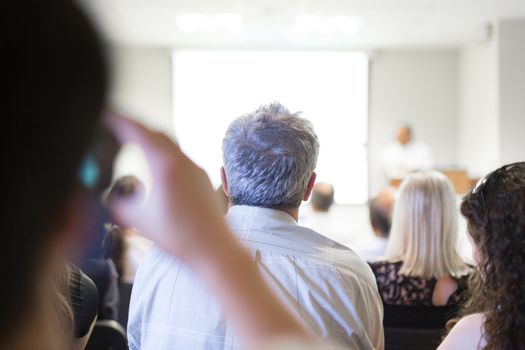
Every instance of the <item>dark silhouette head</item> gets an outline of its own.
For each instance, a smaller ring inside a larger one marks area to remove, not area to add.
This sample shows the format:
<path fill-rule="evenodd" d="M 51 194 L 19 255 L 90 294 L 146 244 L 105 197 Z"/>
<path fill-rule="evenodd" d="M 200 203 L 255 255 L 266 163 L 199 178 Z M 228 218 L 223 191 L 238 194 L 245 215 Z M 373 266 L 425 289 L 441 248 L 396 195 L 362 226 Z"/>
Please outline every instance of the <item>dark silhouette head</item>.
<path fill-rule="evenodd" d="M 331 184 L 325 183 L 320 182 L 315 185 L 312 193 L 311 204 L 314 211 L 319 212 L 329 212 L 330 208 L 334 202 L 334 198 L 335 192 L 333 187 Z"/>
<path fill-rule="evenodd" d="M 369 215 L 372 228 L 376 236 L 387 238 L 389 237 L 392 220 L 392 215 L 395 199 L 395 190 L 391 188 L 386 188 L 381 191 L 369 201 Z"/>

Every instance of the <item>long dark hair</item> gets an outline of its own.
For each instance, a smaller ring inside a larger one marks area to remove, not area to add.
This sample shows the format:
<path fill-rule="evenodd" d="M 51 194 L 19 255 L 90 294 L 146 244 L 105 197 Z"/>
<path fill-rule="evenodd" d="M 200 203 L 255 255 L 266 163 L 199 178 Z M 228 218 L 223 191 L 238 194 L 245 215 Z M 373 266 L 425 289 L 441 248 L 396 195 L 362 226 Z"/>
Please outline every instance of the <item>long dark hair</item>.
<path fill-rule="evenodd" d="M 485 349 L 496 350 L 525 349 L 525 161 L 507 165 L 498 169 L 483 179 L 478 186 L 467 194 L 461 205 L 461 212 L 467 220 L 468 230 L 478 251 L 478 272 L 471 278 L 470 297 L 462 311 L 462 316 L 474 313 L 484 313 L 483 336 L 487 343 Z"/>

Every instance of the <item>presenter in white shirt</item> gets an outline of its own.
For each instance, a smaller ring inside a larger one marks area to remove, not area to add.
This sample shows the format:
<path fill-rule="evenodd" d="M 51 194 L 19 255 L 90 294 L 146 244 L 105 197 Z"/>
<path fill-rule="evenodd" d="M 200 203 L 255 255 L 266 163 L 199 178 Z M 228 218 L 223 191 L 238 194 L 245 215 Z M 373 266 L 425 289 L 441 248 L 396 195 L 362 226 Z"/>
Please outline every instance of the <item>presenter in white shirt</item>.
<path fill-rule="evenodd" d="M 385 174 L 389 180 L 396 179 L 403 179 L 412 172 L 424 170 L 431 170 L 434 165 L 431 152 L 429 147 L 426 143 L 414 141 L 412 128 L 408 125 L 402 125 L 398 130 L 396 136 L 396 141 L 386 147 L 383 154 L 383 163 Z"/>

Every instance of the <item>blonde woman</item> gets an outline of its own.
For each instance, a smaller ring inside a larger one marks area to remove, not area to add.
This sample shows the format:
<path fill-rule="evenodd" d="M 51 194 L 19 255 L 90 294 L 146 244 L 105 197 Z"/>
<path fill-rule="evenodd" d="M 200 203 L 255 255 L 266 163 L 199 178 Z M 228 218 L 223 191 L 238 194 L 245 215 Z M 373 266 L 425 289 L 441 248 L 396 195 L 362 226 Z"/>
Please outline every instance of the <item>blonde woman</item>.
<path fill-rule="evenodd" d="M 445 306 L 459 303 L 466 289 L 468 276 L 472 270 L 460 257 L 456 249 L 458 225 L 458 216 L 455 196 L 450 182 L 443 174 L 433 171 L 412 174 L 405 179 L 401 185 L 394 209 L 390 239 L 385 260 L 370 265 L 376 277 L 381 296 L 385 304 L 400 305 L 408 305 Z"/>

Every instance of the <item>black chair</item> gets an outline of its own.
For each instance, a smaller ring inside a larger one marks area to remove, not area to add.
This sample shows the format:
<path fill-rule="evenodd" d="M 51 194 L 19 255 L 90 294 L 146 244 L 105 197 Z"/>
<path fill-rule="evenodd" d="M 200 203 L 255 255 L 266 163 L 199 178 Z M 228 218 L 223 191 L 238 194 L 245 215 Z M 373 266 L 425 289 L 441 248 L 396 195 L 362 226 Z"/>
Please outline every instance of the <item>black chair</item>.
<path fill-rule="evenodd" d="M 458 306 L 444 306 L 440 307 L 428 306 L 416 306 L 394 305 L 384 304 L 384 318 L 383 323 L 384 327 L 403 328 L 428 329 L 444 329 L 447 322 L 458 314 Z"/>
<path fill-rule="evenodd" d="M 128 347 L 126 333 L 123 327 L 118 322 L 111 320 L 100 320 L 102 321 L 97 321 L 85 350 L 128 350 Z"/>
<path fill-rule="evenodd" d="M 431 306 L 401 306 L 384 304 L 384 318 L 383 322 L 385 333 L 385 350 L 435 350 L 439 345 L 445 332 L 446 323 L 457 315 L 458 307 L 454 306 L 435 307 Z"/>
<path fill-rule="evenodd" d="M 436 350 L 442 339 L 443 333 L 443 329 L 420 329 L 398 328 L 385 327 L 385 350 Z"/>
<path fill-rule="evenodd" d="M 119 316 L 118 320 L 121 325 L 125 328 L 127 328 L 130 301 L 132 290 L 133 284 L 127 283 L 120 283 L 119 286 L 120 301 L 119 302 Z"/>

